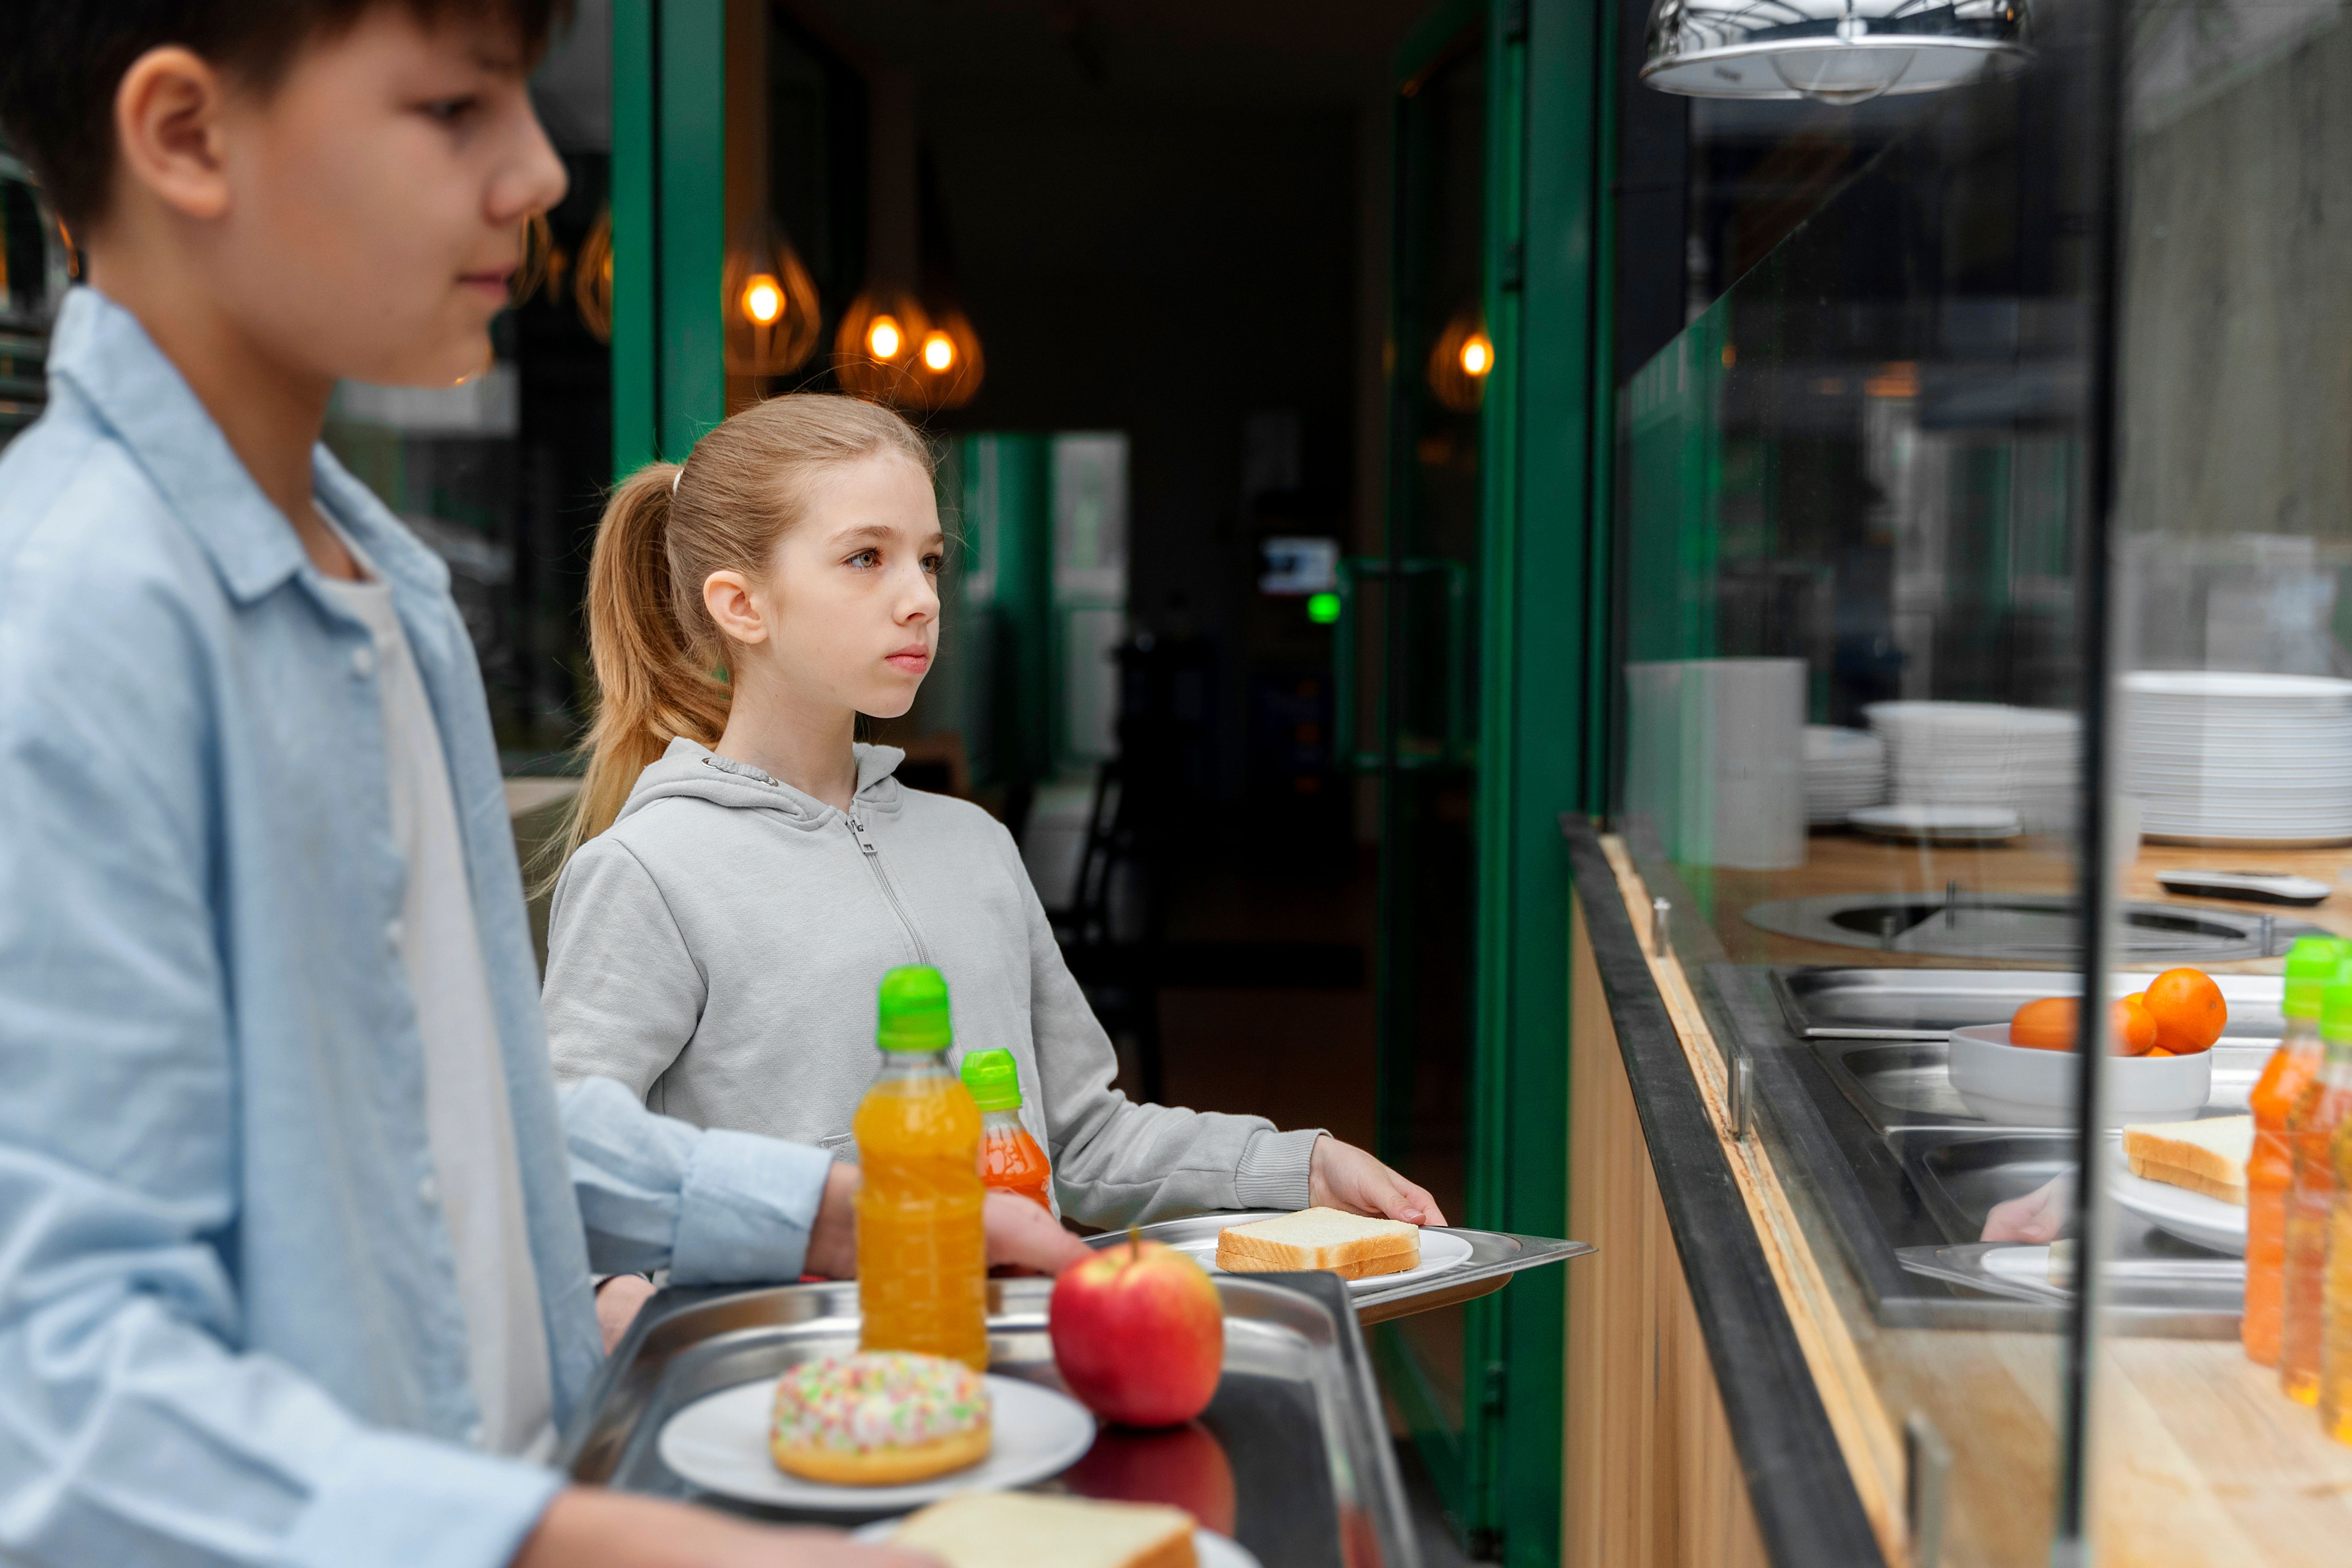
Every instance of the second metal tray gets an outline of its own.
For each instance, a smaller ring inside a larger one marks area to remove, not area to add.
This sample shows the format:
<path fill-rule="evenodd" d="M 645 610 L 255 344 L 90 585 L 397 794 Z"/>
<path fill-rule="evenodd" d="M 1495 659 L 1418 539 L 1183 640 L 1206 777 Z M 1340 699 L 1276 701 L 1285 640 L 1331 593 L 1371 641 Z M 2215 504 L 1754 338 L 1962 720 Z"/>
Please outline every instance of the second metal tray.
<path fill-rule="evenodd" d="M 1224 1372 L 1213 1403 L 1199 1421 L 1173 1437 L 1103 1427 L 1091 1452 L 1048 1487 L 1096 1496 L 1171 1501 L 1212 1499 L 1196 1515 L 1232 1507 L 1231 1534 L 1269 1568 L 1419 1568 L 1419 1553 L 1366 1348 L 1339 1281 L 1323 1274 L 1218 1278 L 1226 1316 Z M 664 1291 L 646 1305 L 569 1426 L 556 1465 L 575 1481 L 686 1500 L 755 1517 L 841 1525 L 844 1518 L 797 1516 L 700 1491 L 661 1462 L 657 1438 L 669 1417 L 705 1394 L 779 1375 L 802 1361 L 856 1350 L 859 1325 L 854 1281 L 744 1290 Z M 990 1281 L 991 1371 L 1060 1388 L 1045 1326 L 1051 1280 L 1030 1278 Z"/>
<path fill-rule="evenodd" d="M 1369 1325 L 1480 1298 L 1502 1289 L 1512 1273 L 1593 1252 L 1590 1243 L 1459 1228 L 1433 1227 L 1429 1229 L 1459 1238 L 1471 1244 L 1472 1257 L 1457 1267 L 1393 1286 L 1371 1285 L 1347 1292 L 1360 1321 Z M 1223 1228 L 1276 1217 L 1280 1211 L 1221 1211 L 1142 1227 L 1139 1236 L 1171 1246 L 1213 1239 Z M 1108 1232 L 1089 1239 L 1089 1245 L 1100 1248 L 1124 1241 L 1124 1232 Z"/>

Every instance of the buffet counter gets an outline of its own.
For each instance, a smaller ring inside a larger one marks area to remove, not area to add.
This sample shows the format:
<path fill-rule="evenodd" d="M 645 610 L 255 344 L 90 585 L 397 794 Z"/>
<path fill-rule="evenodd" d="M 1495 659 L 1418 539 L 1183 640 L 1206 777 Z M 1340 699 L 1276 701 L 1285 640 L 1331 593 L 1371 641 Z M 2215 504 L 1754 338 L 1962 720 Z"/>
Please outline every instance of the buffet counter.
<path fill-rule="evenodd" d="M 2026 849 L 1938 856 L 1828 835 L 1813 840 L 1806 869 L 1752 876 L 1718 871 L 1706 889 L 1651 885 L 1622 841 L 1573 819 L 1563 824 L 1577 892 L 1571 953 L 1571 1232 L 1598 1245 L 1603 1266 L 1570 1275 L 1564 1561 L 1616 1563 L 2012 1563 L 2046 1561 L 2063 1468 L 2056 1419 L 2064 1367 L 2058 1312 L 1927 1281 L 1893 1261 L 1903 1243 L 1934 1235 L 1939 1220 L 1894 1145 L 1830 1083 L 1816 1053 L 1774 1008 L 1765 977 L 1789 964 L 1901 967 L 1917 957 L 1812 943 L 1748 927 L 1748 951 L 1725 952 L 1711 933 L 1741 930 L 1737 919 L 1660 918 L 1654 900 L 1738 911 L 1742 899 L 1876 892 L 1906 885 L 1939 892 L 1968 870 L 1978 889 L 2063 891 L 2064 862 Z M 2100 1558 L 2121 1563 L 2281 1564 L 2336 1561 L 2352 1529 L 2352 1448 L 2330 1443 L 2223 1329 L 2178 1312 L 2115 1321 L 2100 1342 L 2091 1511 Z M 2157 897 L 2154 871 L 2194 851 L 2147 850 L 2126 896 Z M 2316 909 L 2280 913 L 2338 930 L 2340 894 Z M 2210 964 L 2217 974 L 2277 972 L 2277 958 Z"/>

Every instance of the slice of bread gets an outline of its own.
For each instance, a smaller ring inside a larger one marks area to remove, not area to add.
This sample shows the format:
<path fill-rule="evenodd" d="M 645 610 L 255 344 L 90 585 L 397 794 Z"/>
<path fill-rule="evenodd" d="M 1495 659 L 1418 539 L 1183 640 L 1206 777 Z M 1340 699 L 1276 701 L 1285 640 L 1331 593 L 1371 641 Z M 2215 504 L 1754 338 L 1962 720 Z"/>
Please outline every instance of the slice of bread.
<path fill-rule="evenodd" d="M 890 1544 L 931 1553 L 950 1568 L 1198 1568 L 1191 1514 L 1165 1506 L 1089 1500 L 1072 1497 L 1024 1492 L 963 1492 L 930 1505 L 907 1518 L 890 1536 Z"/>
<path fill-rule="evenodd" d="M 1400 1221 L 1362 1218 L 1328 1207 L 1317 1207 L 1221 1230 L 1216 1259 L 1218 1268 L 1232 1272 L 1328 1270 L 1350 1280 L 1403 1271 L 1419 1266 L 1420 1228 Z"/>
<path fill-rule="evenodd" d="M 2162 1124 L 2127 1125 L 2123 1129 L 2125 1152 L 2132 1173 L 2144 1178 L 2179 1186 L 2241 1207 L 2246 1202 L 2246 1164 L 2251 1155 L 2253 1137 L 2252 1117 L 2248 1115 Z"/>

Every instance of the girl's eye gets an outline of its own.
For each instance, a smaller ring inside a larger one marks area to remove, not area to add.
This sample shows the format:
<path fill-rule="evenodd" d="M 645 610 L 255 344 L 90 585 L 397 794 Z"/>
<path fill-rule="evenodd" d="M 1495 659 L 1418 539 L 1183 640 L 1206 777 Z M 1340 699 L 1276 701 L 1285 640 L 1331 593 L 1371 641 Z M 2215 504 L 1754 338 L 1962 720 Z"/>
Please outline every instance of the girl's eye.
<path fill-rule="evenodd" d="M 880 564 L 878 550 L 869 549 L 856 553 L 848 559 L 845 563 L 854 566 L 869 567 Z"/>
<path fill-rule="evenodd" d="M 939 554 L 928 554 L 922 559 L 923 569 L 927 574 L 936 576 L 943 570 L 944 561 L 943 556 Z"/>

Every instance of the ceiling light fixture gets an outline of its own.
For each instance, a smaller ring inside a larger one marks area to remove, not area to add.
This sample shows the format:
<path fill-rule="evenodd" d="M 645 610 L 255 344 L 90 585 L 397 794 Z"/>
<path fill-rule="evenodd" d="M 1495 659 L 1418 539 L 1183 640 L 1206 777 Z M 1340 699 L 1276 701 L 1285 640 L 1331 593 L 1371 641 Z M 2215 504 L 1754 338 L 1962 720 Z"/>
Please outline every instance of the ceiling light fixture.
<path fill-rule="evenodd" d="M 1935 91 L 2012 74 L 2031 58 L 2026 0 L 1656 0 L 1650 14 L 1642 79 L 1654 89 L 1685 96 L 1761 99 L 1805 99 L 1850 106 L 1881 95 Z"/>
<path fill-rule="evenodd" d="M 1455 312 L 1433 346 L 1426 363 L 1425 377 L 1431 392 L 1442 406 L 1457 413 L 1473 413 L 1482 405 L 1486 381 L 1495 366 L 1496 347 L 1485 331 L 1482 308 L 1474 301 Z"/>
<path fill-rule="evenodd" d="M 821 341 L 819 291 L 803 262 L 773 220 L 762 212 L 741 223 L 724 254 L 721 284 L 724 368 L 729 374 L 761 378 L 786 375 L 806 362 Z"/>

